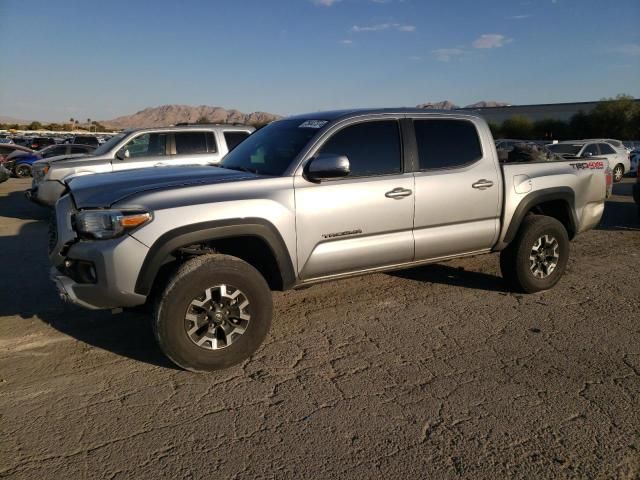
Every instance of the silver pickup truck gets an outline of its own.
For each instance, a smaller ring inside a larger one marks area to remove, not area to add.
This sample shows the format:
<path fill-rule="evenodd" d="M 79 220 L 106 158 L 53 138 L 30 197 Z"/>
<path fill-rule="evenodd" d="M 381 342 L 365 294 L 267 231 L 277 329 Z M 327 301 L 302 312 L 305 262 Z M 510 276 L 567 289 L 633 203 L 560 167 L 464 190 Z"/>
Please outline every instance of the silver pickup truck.
<path fill-rule="evenodd" d="M 513 289 L 530 293 L 553 287 L 563 274 L 569 255 L 569 240 L 598 224 L 612 179 L 606 160 L 565 160 L 500 164 L 489 128 L 482 118 L 466 114 L 407 109 L 385 109 L 323 112 L 286 118 L 255 132 L 216 166 L 150 169 L 71 178 L 67 193 L 58 201 L 50 239 L 51 274 L 63 298 L 90 309 L 110 309 L 154 303 L 155 336 L 165 354 L 179 366 L 198 372 L 227 367 L 249 357 L 260 346 L 270 327 L 272 311 L 271 290 L 283 290 L 364 273 L 403 268 L 453 258 L 499 251 L 502 274 Z"/>
<path fill-rule="evenodd" d="M 43 206 L 53 206 L 65 189 L 64 180 L 72 176 L 111 172 L 158 166 L 203 165 L 218 163 L 226 154 L 246 138 L 254 131 L 254 127 L 241 125 L 198 125 L 134 129 L 116 135 L 99 147 L 91 155 L 77 156 L 60 156 L 35 162 L 31 170 L 33 178 L 31 189 L 26 192 L 27 198 Z"/>

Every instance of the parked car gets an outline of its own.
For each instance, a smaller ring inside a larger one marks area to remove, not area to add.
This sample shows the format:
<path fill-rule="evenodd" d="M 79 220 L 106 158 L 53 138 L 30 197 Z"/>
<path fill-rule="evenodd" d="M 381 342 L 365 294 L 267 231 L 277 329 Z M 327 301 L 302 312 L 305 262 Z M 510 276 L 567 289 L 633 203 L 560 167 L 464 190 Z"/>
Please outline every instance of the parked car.
<path fill-rule="evenodd" d="M 633 185 L 632 190 L 633 197 L 636 204 L 638 208 L 638 216 L 640 216 L 640 169 L 639 167 L 636 171 L 636 183 Z"/>
<path fill-rule="evenodd" d="M 7 170 L 1 163 L 0 166 L 0 183 L 7 181 L 11 174 L 9 170 Z"/>
<path fill-rule="evenodd" d="M 138 129 L 125 132 L 114 136 L 107 142 L 96 149 L 91 157 L 70 159 L 65 157 L 59 157 L 52 161 L 41 161 L 34 164 L 32 188 L 26 193 L 28 198 L 42 205 L 53 206 L 66 188 L 63 181 L 68 176 L 80 174 L 84 175 L 158 166 L 185 165 L 208 165 L 217 163 L 240 142 L 254 131 L 254 127 L 231 125 L 194 125 L 190 126 Z"/>
<path fill-rule="evenodd" d="M 30 148 L 34 150 L 40 150 L 48 146 L 53 145 L 56 143 L 54 139 L 50 137 L 34 137 L 31 141 Z"/>
<path fill-rule="evenodd" d="M 589 158 L 593 157 L 606 158 L 612 171 L 614 183 L 622 180 L 624 174 L 630 170 L 630 162 L 629 157 L 625 151 L 616 150 L 612 145 L 605 141 L 593 140 L 581 140 L 579 141 L 565 141 L 547 145 L 547 148 L 553 152 L 566 158 Z"/>
<path fill-rule="evenodd" d="M 161 348 L 174 363 L 195 372 L 225 368 L 249 357 L 268 334 L 272 315 L 271 290 L 285 290 L 364 273 L 408 267 L 452 258 L 499 251 L 502 275 L 512 288 L 529 293 L 551 288 L 560 280 L 569 259 L 569 240 L 600 222 L 607 190 L 607 161 L 560 160 L 541 163 L 499 163 L 489 127 L 481 117 L 453 111 L 438 113 L 415 109 L 380 109 L 314 113 L 276 121 L 252 134 L 215 167 L 160 168 L 73 177 L 66 182 L 69 191 L 57 201 L 50 239 L 51 275 L 62 297 L 89 309 L 132 307 L 155 301 L 154 333 Z"/>
<path fill-rule="evenodd" d="M 93 135 L 77 135 L 67 139 L 63 142 L 65 143 L 76 144 L 89 145 L 97 148 L 101 143 L 97 137 Z"/>
<path fill-rule="evenodd" d="M 44 159 L 52 159 L 56 157 L 63 156 L 66 158 L 74 158 L 86 156 L 94 151 L 96 147 L 85 145 L 73 145 L 55 144 L 38 151 L 16 157 L 12 162 L 10 166 L 14 174 L 18 177 L 26 177 L 31 176 L 32 168 L 33 164 L 38 161 Z"/>
<path fill-rule="evenodd" d="M 632 150 L 629 156 L 630 162 L 630 170 L 628 170 L 632 173 L 637 173 L 639 168 L 640 162 L 640 147 L 637 148 L 633 150 Z"/>
<path fill-rule="evenodd" d="M 33 150 L 16 144 L 0 144 L 0 164 L 4 163 L 11 154 L 15 152 L 29 153 L 33 153 Z"/>

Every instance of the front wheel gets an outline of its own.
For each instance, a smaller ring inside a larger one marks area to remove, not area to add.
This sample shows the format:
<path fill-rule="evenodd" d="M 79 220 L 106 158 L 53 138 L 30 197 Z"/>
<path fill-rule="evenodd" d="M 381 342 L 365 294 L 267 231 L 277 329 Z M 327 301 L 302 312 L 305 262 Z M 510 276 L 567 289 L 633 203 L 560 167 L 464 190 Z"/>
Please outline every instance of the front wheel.
<path fill-rule="evenodd" d="M 622 164 L 618 164 L 614 167 L 613 172 L 613 181 L 617 183 L 621 181 L 624 175 L 624 167 Z"/>
<path fill-rule="evenodd" d="M 569 239 L 565 227 L 555 218 L 539 215 L 530 215 L 525 218 L 522 223 L 515 239 L 500 255 L 500 266 L 503 277 L 512 288 L 527 293 L 532 293 L 552 288 L 560 279 L 567 265 L 569 254 Z"/>
<path fill-rule="evenodd" d="M 157 304 L 154 322 L 154 332 L 159 345 L 168 358 L 182 368 L 197 372 L 211 371 L 229 367 L 250 357 L 262 343 L 270 328 L 272 313 L 272 299 L 270 290 L 264 278 L 254 267 L 235 257 L 215 254 L 201 256 L 185 262 L 167 286 Z"/>

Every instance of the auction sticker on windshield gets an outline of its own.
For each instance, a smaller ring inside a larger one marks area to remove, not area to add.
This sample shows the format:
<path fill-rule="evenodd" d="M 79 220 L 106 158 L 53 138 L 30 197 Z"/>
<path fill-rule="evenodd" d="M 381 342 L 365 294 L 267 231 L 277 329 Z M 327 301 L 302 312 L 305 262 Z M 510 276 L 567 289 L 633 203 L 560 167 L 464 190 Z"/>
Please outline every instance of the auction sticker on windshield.
<path fill-rule="evenodd" d="M 329 121 L 323 120 L 308 120 L 299 125 L 299 128 L 309 128 L 318 129 L 323 127 Z"/>

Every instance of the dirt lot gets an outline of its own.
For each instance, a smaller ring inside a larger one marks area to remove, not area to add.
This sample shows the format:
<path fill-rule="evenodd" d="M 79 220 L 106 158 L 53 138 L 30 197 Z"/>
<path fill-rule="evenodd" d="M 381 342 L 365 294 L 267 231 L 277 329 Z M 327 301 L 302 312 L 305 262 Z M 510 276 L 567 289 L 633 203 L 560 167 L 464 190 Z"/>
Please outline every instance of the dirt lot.
<path fill-rule="evenodd" d="M 194 375 L 171 367 L 155 346 L 146 318 L 132 313 L 89 312 L 60 302 L 47 276 L 45 211 L 28 203 L 21 194 L 29 182 L 12 179 L 0 186 L 0 477 L 25 478 L 450 478 L 541 478 L 546 477 L 639 478 L 640 468 L 640 230 L 628 180 L 616 187 L 601 228 L 574 241 L 567 275 L 553 291 L 526 296 L 506 292 L 498 273 L 498 256 L 485 256 L 389 274 L 377 274 L 275 295 L 276 314 L 271 335 L 255 357 L 241 366 L 210 375 Z"/>

